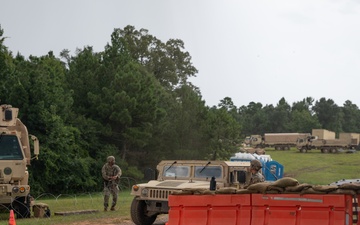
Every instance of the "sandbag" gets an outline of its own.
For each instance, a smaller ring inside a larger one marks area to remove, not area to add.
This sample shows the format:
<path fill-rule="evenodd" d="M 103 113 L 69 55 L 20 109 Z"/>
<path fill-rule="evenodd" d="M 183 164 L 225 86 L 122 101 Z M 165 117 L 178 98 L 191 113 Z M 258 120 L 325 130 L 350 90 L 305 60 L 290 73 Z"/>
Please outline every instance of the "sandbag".
<path fill-rule="evenodd" d="M 295 186 L 291 186 L 285 187 L 285 191 L 288 192 L 300 192 L 304 189 L 307 189 L 312 187 L 312 185 L 305 183 L 301 184 Z"/>
<path fill-rule="evenodd" d="M 311 186 L 311 188 L 305 189 L 303 189 L 300 193 L 300 195 L 309 194 L 324 194 L 324 192 L 314 190 Z"/>
<path fill-rule="evenodd" d="M 268 194 L 277 194 L 282 193 L 277 190 L 266 190 L 265 193 Z"/>
<path fill-rule="evenodd" d="M 183 188 L 182 191 L 197 192 L 201 191 L 208 190 L 207 188 Z"/>
<path fill-rule="evenodd" d="M 326 193 L 334 191 L 338 189 L 338 186 L 330 185 L 315 185 L 312 187 L 315 191 L 326 192 Z"/>
<path fill-rule="evenodd" d="M 238 189 L 240 190 L 236 190 L 236 194 L 246 194 L 257 193 L 257 191 L 253 191 L 246 189 Z"/>
<path fill-rule="evenodd" d="M 172 191 L 171 194 L 174 195 L 193 195 L 193 192 L 192 191 L 180 190 L 175 190 L 177 191 Z"/>
<path fill-rule="evenodd" d="M 356 190 L 360 190 L 360 184 L 358 183 L 345 183 L 338 186 L 340 189 Z"/>
<path fill-rule="evenodd" d="M 272 185 L 269 185 L 267 188 L 266 192 L 269 193 L 269 191 L 277 192 L 278 193 L 282 193 L 284 190 L 284 188 Z"/>
<path fill-rule="evenodd" d="M 343 189 L 338 189 L 336 190 L 328 193 L 335 194 L 344 194 L 355 195 L 357 194 L 355 190 Z"/>
<path fill-rule="evenodd" d="M 268 186 L 272 184 L 268 182 L 262 182 L 258 183 L 252 184 L 247 187 L 247 189 L 251 191 L 255 191 L 261 193 L 265 193 L 267 189 Z"/>
<path fill-rule="evenodd" d="M 275 186 L 282 187 L 284 188 L 290 186 L 295 186 L 299 185 L 299 183 L 296 179 L 289 177 L 284 177 L 280 179 L 275 181 L 272 185 Z"/>
<path fill-rule="evenodd" d="M 237 188 L 231 187 L 225 187 L 223 188 L 217 189 L 215 192 L 215 193 L 220 194 L 235 194 L 237 190 Z"/>
<path fill-rule="evenodd" d="M 206 189 L 208 190 L 204 190 L 200 192 L 199 193 L 199 194 L 204 195 L 215 195 L 216 194 L 215 191 L 210 190 Z M 195 196 L 197 193 L 194 193 Z"/>
<path fill-rule="evenodd" d="M 205 191 L 209 190 L 210 189 L 202 188 L 194 188 L 191 190 L 195 196 L 197 193 L 197 195 L 201 194 Z"/>

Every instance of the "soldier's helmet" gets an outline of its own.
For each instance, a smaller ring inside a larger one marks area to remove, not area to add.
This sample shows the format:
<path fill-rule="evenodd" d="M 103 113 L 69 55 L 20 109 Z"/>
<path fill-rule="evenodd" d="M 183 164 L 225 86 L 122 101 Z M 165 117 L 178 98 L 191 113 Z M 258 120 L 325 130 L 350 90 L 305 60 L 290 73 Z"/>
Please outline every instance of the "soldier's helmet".
<path fill-rule="evenodd" d="M 251 168 L 253 168 L 257 170 L 260 170 L 262 167 L 262 165 L 260 161 L 256 159 L 255 159 L 251 161 L 250 164 Z"/>
<path fill-rule="evenodd" d="M 107 159 L 107 163 L 114 162 L 115 164 L 115 157 L 113 156 L 108 156 Z"/>

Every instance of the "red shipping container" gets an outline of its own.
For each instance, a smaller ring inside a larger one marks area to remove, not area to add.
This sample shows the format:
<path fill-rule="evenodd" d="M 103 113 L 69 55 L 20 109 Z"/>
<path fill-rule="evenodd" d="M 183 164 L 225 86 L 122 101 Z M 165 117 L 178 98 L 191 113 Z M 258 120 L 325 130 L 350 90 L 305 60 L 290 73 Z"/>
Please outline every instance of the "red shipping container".
<path fill-rule="evenodd" d="M 351 195 L 339 194 L 309 194 L 305 195 L 295 194 L 242 194 L 238 195 L 232 194 L 219 194 L 215 195 L 169 195 L 169 204 L 170 207 L 168 225 L 351 225 L 358 224 L 358 218 L 359 214 L 357 205 L 358 197 L 354 199 Z"/>
<path fill-rule="evenodd" d="M 252 216 L 251 225 L 290 225 L 294 224 L 299 225 L 340 225 L 350 224 L 350 219 L 352 215 L 352 196 L 348 195 L 314 194 L 303 195 L 295 194 L 252 194 Z"/>
<path fill-rule="evenodd" d="M 250 195 L 222 195 L 169 195 L 169 218 L 168 225 L 214 225 L 219 224 L 224 225 L 226 224 L 249 225 L 251 217 Z"/>

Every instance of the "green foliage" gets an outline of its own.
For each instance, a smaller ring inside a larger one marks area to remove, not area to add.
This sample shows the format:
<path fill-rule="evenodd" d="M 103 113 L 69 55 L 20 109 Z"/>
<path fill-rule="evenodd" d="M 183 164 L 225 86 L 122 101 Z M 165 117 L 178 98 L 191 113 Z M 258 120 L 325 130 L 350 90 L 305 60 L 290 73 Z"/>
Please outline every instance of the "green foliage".
<path fill-rule="evenodd" d="M 314 110 L 317 116 L 319 121 L 323 126 L 324 129 L 326 129 L 337 132 L 340 132 L 341 128 L 339 123 L 339 114 L 340 108 L 336 105 L 332 99 L 321 98 L 318 102 L 317 100 L 314 106 L 313 105 L 313 110 Z"/>
<path fill-rule="evenodd" d="M 250 102 L 248 106 L 241 106 L 238 111 L 240 119 L 240 123 L 242 126 L 242 130 L 243 138 L 245 135 L 258 134 L 262 134 L 267 130 L 269 130 L 269 120 L 267 112 L 274 109 L 272 108 L 271 107 L 269 111 L 269 106 L 264 107 L 264 109 L 261 103 Z"/>
<path fill-rule="evenodd" d="M 313 129 L 321 127 L 321 126 L 316 116 L 312 116 L 309 111 L 305 110 L 300 111 L 298 110 L 293 110 L 291 113 L 291 119 L 289 123 L 290 130 L 293 132 L 306 133 L 311 133 Z"/>
<path fill-rule="evenodd" d="M 184 51 L 184 41 L 177 39 L 171 39 L 164 43 L 155 37 L 148 34 L 148 30 L 144 29 L 136 30 L 135 27 L 129 25 L 123 29 L 115 29 L 112 35 L 112 40 L 113 46 L 121 46 L 120 50 L 126 49 L 131 58 L 143 65 L 158 80 L 162 87 L 168 90 L 172 90 L 180 84 L 186 84 L 188 77 L 195 76 L 197 69 L 191 64 L 191 57 L 189 53 Z"/>
<path fill-rule="evenodd" d="M 261 134 L 271 132 L 310 132 L 314 128 L 323 128 L 339 132 L 360 132 L 360 112 L 358 107 L 347 100 L 341 108 L 330 99 L 321 98 L 318 102 L 309 97 L 290 105 L 283 96 L 276 106 L 252 102 L 245 106 L 237 107 L 229 96 L 222 99 L 217 106 L 207 107 L 199 89 L 187 80 L 196 75 L 197 69 L 192 65 L 190 53 L 186 52 L 184 42 L 176 38 L 164 42 L 149 34 L 146 29 L 137 30 L 132 26 L 127 26 L 123 29 L 116 28 L 111 35 L 111 40 L 102 51 L 96 53 L 90 45 L 77 50 L 73 57 L 66 48 L 60 54 L 64 62 L 54 56 L 51 50 L 46 56 L 31 56 L 26 60 L 19 52 L 14 58 L 4 43 L 4 31 L 0 28 L 0 98 L 2 102 L 20 108 L 19 117 L 31 133 L 40 139 L 40 157 L 29 166 L 32 194 L 46 193 L 71 193 L 101 190 L 102 186 L 100 171 L 108 155 L 113 155 L 122 169 L 124 178 L 142 180 L 146 168 L 154 168 L 161 159 L 227 159 L 236 152 L 244 137 L 253 134 Z"/>
<path fill-rule="evenodd" d="M 240 126 L 232 116 L 229 112 L 227 107 L 223 107 L 219 109 L 213 107 L 209 111 L 207 115 L 206 121 L 204 124 L 204 132 L 206 135 L 208 141 L 209 139 L 209 147 L 211 151 L 208 155 L 209 158 L 213 160 L 224 160 L 229 159 L 232 154 L 236 151 L 236 146 L 241 143 L 240 136 Z"/>
<path fill-rule="evenodd" d="M 353 132 L 360 133 L 360 111 L 358 107 L 350 101 L 349 100 L 345 102 L 342 108 L 341 114 L 340 119 L 341 117 L 341 123 L 342 131 L 346 131 L 349 132 L 349 131 Z"/>
<path fill-rule="evenodd" d="M 9 89 L 7 88 L 9 84 L 11 84 L 12 79 L 12 74 L 15 68 L 12 57 L 11 52 L 9 52 L 7 47 L 4 44 L 6 37 L 2 36 L 4 35 L 4 31 L 0 24 L 0 78 L 1 82 L 0 89 L 0 96 L 2 96 L 1 101 L 3 102 L 7 102 L 8 100 L 6 96 L 8 96 L 10 92 L 11 93 Z"/>
<path fill-rule="evenodd" d="M 139 170 L 137 167 L 131 166 L 132 167 L 127 167 L 125 171 L 125 175 L 128 177 L 130 177 L 136 180 L 142 180 L 144 178 L 144 174 L 140 171 Z"/>

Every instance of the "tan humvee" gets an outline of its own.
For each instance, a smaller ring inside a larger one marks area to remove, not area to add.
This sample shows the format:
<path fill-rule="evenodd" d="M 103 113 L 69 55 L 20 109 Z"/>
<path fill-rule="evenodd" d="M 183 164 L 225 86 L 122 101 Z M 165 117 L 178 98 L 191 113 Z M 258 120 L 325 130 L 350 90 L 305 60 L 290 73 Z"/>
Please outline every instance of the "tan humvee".
<path fill-rule="evenodd" d="M 157 180 L 152 180 L 147 183 L 137 184 L 132 187 L 131 193 L 134 197 L 131 207 L 131 215 L 133 222 L 137 225 L 152 225 L 159 214 L 167 214 L 169 209 L 168 204 L 168 196 L 173 192 L 187 189 L 210 189 L 210 180 L 215 178 L 216 183 L 215 190 L 224 187 L 240 187 L 250 180 L 250 173 L 248 170 L 251 162 L 227 161 L 175 160 L 167 160 L 165 161 L 161 161 L 157 166 L 158 176 Z"/>

